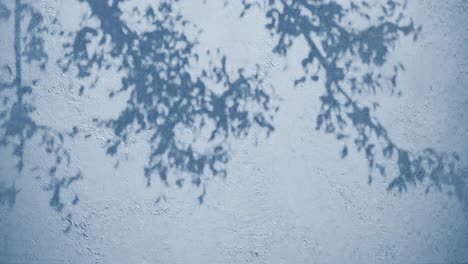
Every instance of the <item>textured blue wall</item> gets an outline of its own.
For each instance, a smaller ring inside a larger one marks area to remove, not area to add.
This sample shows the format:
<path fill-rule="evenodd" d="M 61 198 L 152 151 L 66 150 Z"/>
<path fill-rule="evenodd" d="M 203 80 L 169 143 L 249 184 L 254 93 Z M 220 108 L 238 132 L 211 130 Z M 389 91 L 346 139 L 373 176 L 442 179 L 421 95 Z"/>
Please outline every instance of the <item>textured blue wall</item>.
<path fill-rule="evenodd" d="M 468 103 L 468 1 L 413 0 L 403 7 L 403 1 L 352 1 L 323 1 L 320 5 L 311 1 L 226 1 L 204 0 L 156 1 L 0 0 L 0 263 L 464 263 L 468 261 L 468 179 L 467 167 Z"/>

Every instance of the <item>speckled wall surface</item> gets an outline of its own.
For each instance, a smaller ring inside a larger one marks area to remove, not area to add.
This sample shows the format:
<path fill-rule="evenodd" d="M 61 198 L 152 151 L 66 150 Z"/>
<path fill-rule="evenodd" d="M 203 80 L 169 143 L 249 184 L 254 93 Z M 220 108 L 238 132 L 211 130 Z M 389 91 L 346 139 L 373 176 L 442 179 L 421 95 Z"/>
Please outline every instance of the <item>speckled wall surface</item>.
<path fill-rule="evenodd" d="M 397 1 L 228 1 L 204 0 L 156 1 L 0 0 L 0 263 L 468 263 L 468 137 L 468 0 L 441 1 L 431 0 Z"/>

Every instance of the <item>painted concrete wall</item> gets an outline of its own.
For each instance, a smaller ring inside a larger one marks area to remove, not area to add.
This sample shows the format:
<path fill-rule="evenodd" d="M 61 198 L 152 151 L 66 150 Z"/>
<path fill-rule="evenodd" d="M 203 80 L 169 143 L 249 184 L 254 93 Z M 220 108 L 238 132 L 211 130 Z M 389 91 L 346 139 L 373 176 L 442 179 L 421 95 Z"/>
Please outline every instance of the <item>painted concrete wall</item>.
<path fill-rule="evenodd" d="M 257 62 L 268 75 L 265 81 L 273 86 L 281 101 L 274 123 L 276 129 L 269 137 L 253 132 L 247 138 L 229 140 L 231 159 L 227 166 L 227 178 L 217 177 L 206 182 L 206 194 L 201 205 L 197 199 L 202 189 L 191 185 L 165 187 L 157 181 L 147 188 L 143 170 L 149 153 L 148 133 L 134 134 L 115 156 L 106 155 L 105 140 L 114 136 L 108 130 L 94 126 L 93 118 L 115 117 L 125 104 L 126 93 L 109 101 L 108 91 L 119 83 L 118 75 L 103 75 L 96 88 L 87 90 L 80 96 L 73 72 L 62 73 L 53 63 L 60 57 L 61 42 L 51 35 L 46 40 L 46 47 L 49 51 L 49 64 L 45 73 L 24 65 L 25 76 L 39 75 L 41 80 L 34 91 L 34 102 L 37 109 L 32 115 L 37 122 L 65 132 L 75 125 L 91 137 L 79 137 L 67 142 L 66 149 L 72 153 L 73 165 L 82 170 L 83 178 L 61 194 L 64 200 L 71 201 L 76 194 L 80 201 L 74 206 L 68 203 L 60 213 L 50 206 L 51 191 L 43 191 L 48 182 L 47 175 L 35 178 L 47 169 L 51 161 L 38 143 L 40 138 L 32 139 L 25 147 L 26 169 L 20 174 L 14 167 L 15 158 L 7 147 L 1 149 L 0 176 L 6 187 L 14 183 L 18 191 L 12 206 L 5 202 L 0 209 L 0 263 L 446 263 L 464 263 L 468 261 L 468 217 L 466 205 L 447 193 L 451 190 L 425 192 L 425 185 L 410 186 L 406 192 L 386 191 L 393 174 L 383 177 L 374 177 L 372 184 L 368 184 L 368 165 L 361 152 L 351 151 L 345 159 L 340 158 L 341 144 L 333 137 L 315 129 L 316 116 L 320 108 L 319 99 L 324 85 L 319 82 L 297 87 L 292 86 L 299 73 L 306 43 L 297 42 L 286 58 L 271 53 L 274 42 L 264 27 L 265 19 L 262 10 L 253 10 L 240 20 L 241 5 L 234 1 L 226 5 L 221 1 L 182 1 L 178 6 L 185 18 L 203 30 L 198 36 L 200 50 L 221 48 L 234 69 L 239 67 L 252 68 Z M 377 95 L 381 107 L 377 114 L 395 141 L 411 150 L 418 150 L 431 146 L 441 151 L 458 152 L 464 165 L 467 159 L 468 105 L 468 46 L 468 2 L 461 0 L 451 1 L 420 0 L 409 2 L 407 13 L 424 28 L 418 41 L 405 38 L 399 40 L 389 59 L 401 61 L 407 70 L 399 76 L 399 87 L 404 93 L 400 96 Z M 33 4 L 43 11 L 48 24 L 57 15 L 65 28 L 77 27 L 82 13 L 87 12 L 86 5 L 77 1 L 39 1 Z M 1 61 L 13 62 L 13 26 L 7 23 L 1 26 Z M 14 1 L 2 1 L 11 6 Z"/>

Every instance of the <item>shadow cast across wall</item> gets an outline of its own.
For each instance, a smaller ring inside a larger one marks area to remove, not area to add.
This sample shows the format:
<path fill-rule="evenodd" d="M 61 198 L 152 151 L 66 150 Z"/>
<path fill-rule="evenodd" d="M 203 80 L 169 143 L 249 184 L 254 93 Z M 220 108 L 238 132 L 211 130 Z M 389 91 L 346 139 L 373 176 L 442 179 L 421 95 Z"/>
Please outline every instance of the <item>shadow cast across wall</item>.
<path fill-rule="evenodd" d="M 2 147 L 12 149 L 12 154 L 17 160 L 16 168 L 21 174 L 25 163 L 24 148 L 34 137 L 38 137 L 44 150 L 54 161 L 46 170 L 50 180 L 44 189 L 53 193 L 49 204 L 60 212 L 66 204 L 76 204 L 79 200 L 77 193 L 71 201 L 62 201 L 61 192 L 83 177 L 80 169 L 73 166 L 65 143 L 84 133 L 70 123 L 70 131 L 63 132 L 37 123 L 30 115 L 36 110 L 33 100 L 34 89 L 40 80 L 23 78 L 23 66 L 37 67 L 46 74 L 48 59 L 44 39 L 47 35 L 63 40 L 63 54 L 56 64 L 65 72 L 73 72 L 80 83 L 79 95 L 92 88 L 101 88 L 100 76 L 114 72 L 121 82 L 109 95 L 109 101 L 118 93 L 128 94 L 125 106 L 115 119 L 94 118 L 94 125 L 111 130 L 114 137 L 107 141 L 106 153 L 114 157 L 133 135 L 149 131 L 150 154 L 142 171 L 151 185 L 155 175 L 164 185 L 181 187 L 188 182 L 202 189 L 198 202 L 203 203 L 206 182 L 210 177 L 227 176 L 226 166 L 229 161 L 229 143 L 231 139 L 240 139 L 253 133 L 264 132 L 267 136 L 274 131 L 274 116 L 278 110 L 277 97 L 266 84 L 259 68 L 252 72 L 242 68 L 232 71 L 225 56 L 218 51 L 199 54 L 194 50 L 198 43 L 184 32 L 192 26 L 176 11 L 176 1 L 161 1 L 156 4 L 130 6 L 131 2 L 119 0 L 109 1 L 80 0 L 89 10 L 88 16 L 84 16 L 79 29 L 72 32 L 52 32 L 45 26 L 42 14 L 25 1 L 16 0 L 12 7 L 0 2 L 0 21 L 13 24 L 14 64 L 2 66 L 0 128 L 0 142 Z M 388 190 L 405 191 L 409 186 L 429 182 L 427 190 L 449 187 L 460 202 L 467 206 L 467 170 L 460 166 L 460 159 L 456 153 L 441 153 L 429 147 L 417 154 L 393 142 L 386 129 L 376 118 L 377 103 L 368 104 L 363 98 L 386 89 L 396 96 L 400 94 L 397 84 L 398 73 L 404 70 L 403 64 L 388 65 L 387 58 L 400 37 L 411 37 L 416 40 L 421 29 L 405 16 L 406 4 L 391 0 L 373 7 L 364 1 L 341 4 L 331 1 L 272 1 L 243 1 L 245 9 L 241 16 L 254 7 L 261 7 L 269 21 L 265 28 L 278 40 L 273 52 L 285 56 L 296 40 L 301 39 L 307 43 L 310 52 L 301 62 L 304 73 L 292 86 L 303 85 L 308 82 L 323 82 L 324 92 L 320 98 L 321 110 L 317 117 L 316 128 L 334 136 L 343 143 L 341 158 L 347 157 L 352 145 L 365 156 L 370 170 L 369 184 L 376 173 L 385 176 L 391 163 L 396 164 L 398 174 L 390 184 Z M 19 190 L 12 184 L 0 187 L 0 201 L 10 207 L 14 205 Z M 206 66 L 198 61 L 202 56 L 210 62 Z M 65 218 L 70 222 L 71 214 Z"/>

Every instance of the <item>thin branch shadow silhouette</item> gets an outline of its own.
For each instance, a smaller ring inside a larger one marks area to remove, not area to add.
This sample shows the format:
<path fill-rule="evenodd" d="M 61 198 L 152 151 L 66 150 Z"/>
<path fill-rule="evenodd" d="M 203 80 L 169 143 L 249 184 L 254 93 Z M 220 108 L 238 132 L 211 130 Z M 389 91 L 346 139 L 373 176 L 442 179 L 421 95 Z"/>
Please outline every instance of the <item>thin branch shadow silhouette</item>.
<path fill-rule="evenodd" d="M 70 183 L 81 178 L 81 172 L 77 169 L 73 172 L 70 153 L 65 146 L 65 140 L 74 136 L 73 132 L 67 133 L 58 131 L 51 127 L 37 123 L 30 115 L 35 111 L 33 92 L 40 80 L 24 76 L 23 71 L 26 66 L 37 68 L 41 71 L 45 71 L 48 59 L 44 44 L 44 35 L 54 33 L 48 31 L 44 24 L 44 19 L 41 13 L 32 5 L 19 0 L 17 0 L 8 5 L 0 1 L 0 22 L 13 24 L 13 33 L 14 65 L 6 64 L 0 65 L 2 72 L 0 83 L 0 96 L 2 104 L 0 111 L 0 147 L 12 150 L 12 155 L 16 160 L 16 168 L 19 174 L 23 172 L 26 161 L 24 156 L 26 144 L 35 144 L 33 138 L 36 137 L 40 139 L 40 144 L 47 155 L 51 157 L 54 161 L 46 170 L 49 177 L 49 183 L 44 186 L 44 190 L 51 191 L 53 194 L 49 205 L 60 212 L 67 203 L 62 200 L 60 195 L 62 190 L 69 187 Z M 14 183 L 9 187 L 1 187 L 0 193 L 0 200 L 12 207 L 16 200 L 17 191 Z M 29 173 L 38 173 L 38 168 L 33 168 Z M 63 173 L 59 172 L 64 169 L 68 172 Z"/>

